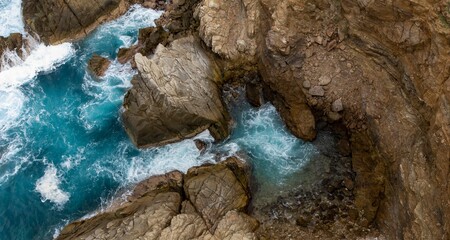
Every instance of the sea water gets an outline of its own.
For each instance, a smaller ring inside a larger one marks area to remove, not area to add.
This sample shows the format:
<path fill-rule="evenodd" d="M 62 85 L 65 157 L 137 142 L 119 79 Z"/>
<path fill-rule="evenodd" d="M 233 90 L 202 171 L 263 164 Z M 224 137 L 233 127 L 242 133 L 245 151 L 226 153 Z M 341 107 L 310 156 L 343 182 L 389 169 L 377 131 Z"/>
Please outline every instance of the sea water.
<path fill-rule="evenodd" d="M 0 72 L 0 239 L 50 239 L 57 235 L 59 229 L 69 222 L 87 215 L 104 207 L 121 191 L 150 176 L 176 169 L 184 171 L 193 166 L 208 162 L 215 162 L 217 153 L 224 159 L 231 155 L 244 153 L 244 158 L 252 164 L 256 181 L 260 184 L 259 192 L 275 195 L 286 185 L 287 179 L 319 152 L 313 145 L 305 143 L 289 134 L 272 104 L 266 104 L 259 108 L 253 108 L 241 100 L 230 104 L 235 124 L 232 135 L 224 142 L 215 144 L 207 131 L 196 137 L 208 143 L 208 150 L 203 154 L 197 149 L 192 139 L 158 148 L 139 150 L 132 145 L 123 128 L 120 119 L 121 103 L 135 72 L 129 64 L 121 65 L 115 59 L 119 47 L 126 47 L 136 42 L 138 28 L 152 26 L 161 13 L 134 5 L 123 17 L 103 25 L 81 41 L 51 46 L 47 46 L 32 39 L 31 49 L 23 60 L 8 52 L 3 58 L 11 63 Z M 0 35 L 5 36 L 13 32 L 24 32 L 19 9 L 20 0 L 0 0 Z M 95 53 L 110 59 L 112 63 L 105 76 L 98 81 L 86 69 L 88 59 Z"/>

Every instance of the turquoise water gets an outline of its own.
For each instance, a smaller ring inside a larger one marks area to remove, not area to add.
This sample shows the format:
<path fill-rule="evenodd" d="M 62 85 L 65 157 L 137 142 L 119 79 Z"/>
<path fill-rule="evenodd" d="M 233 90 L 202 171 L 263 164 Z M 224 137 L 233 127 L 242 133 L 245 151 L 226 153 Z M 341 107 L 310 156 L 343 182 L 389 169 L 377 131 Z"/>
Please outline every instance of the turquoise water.
<path fill-rule="evenodd" d="M 122 127 L 119 116 L 123 96 L 130 85 L 130 80 L 134 72 L 129 65 L 121 65 L 114 60 L 118 47 L 129 46 L 135 42 L 138 28 L 149 26 L 161 13 L 139 7 L 133 7 L 126 15 L 112 22 L 103 25 L 84 40 L 55 46 L 46 46 L 36 41 L 32 45 L 33 50 L 25 60 L 20 60 L 10 52 L 2 58 L 14 59 L 14 64 L 2 69 L 0 76 L 0 239 L 51 239 L 67 223 L 104 207 L 122 189 L 148 177 L 175 169 L 185 171 L 192 166 L 215 161 L 214 155 L 218 153 L 224 158 L 229 155 L 244 152 L 254 168 L 255 177 L 263 190 L 280 188 L 286 184 L 284 180 L 294 173 L 314 155 L 319 154 L 313 145 L 304 143 L 288 133 L 273 106 L 268 104 L 256 110 L 240 100 L 230 105 L 235 121 L 234 133 L 225 142 L 214 145 L 208 131 L 196 136 L 209 144 L 206 153 L 201 154 L 192 139 L 154 149 L 138 150 L 131 144 Z M 114 61 L 104 77 L 97 82 L 86 70 L 87 61 L 94 52 Z M 0 34 L 6 35 L 21 28 L 20 19 L 15 22 L 8 18 L 10 29 L 1 29 Z M 0 11 L 11 11 L 8 7 L 18 2 L 0 0 Z M 6 21 L 4 15 L 0 15 L 0 24 Z"/>

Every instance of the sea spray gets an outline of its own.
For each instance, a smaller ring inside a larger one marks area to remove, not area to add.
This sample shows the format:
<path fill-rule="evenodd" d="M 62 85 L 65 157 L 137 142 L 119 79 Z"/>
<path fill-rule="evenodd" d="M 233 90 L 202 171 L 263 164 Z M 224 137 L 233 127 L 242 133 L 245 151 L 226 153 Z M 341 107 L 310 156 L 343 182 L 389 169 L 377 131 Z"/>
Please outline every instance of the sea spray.
<path fill-rule="evenodd" d="M 21 7 L 21 0 L 0 0 L 0 36 L 7 37 L 9 34 L 17 32 L 20 33 L 24 33 L 24 27 L 21 12 L 22 8 Z"/>

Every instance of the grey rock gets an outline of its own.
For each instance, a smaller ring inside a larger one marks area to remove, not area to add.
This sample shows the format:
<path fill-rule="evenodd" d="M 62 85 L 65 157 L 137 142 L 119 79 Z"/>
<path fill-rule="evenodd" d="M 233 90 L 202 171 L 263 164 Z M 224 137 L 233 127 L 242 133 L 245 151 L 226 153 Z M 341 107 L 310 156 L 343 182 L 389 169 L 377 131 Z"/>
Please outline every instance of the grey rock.
<path fill-rule="evenodd" d="M 324 96 L 324 90 L 322 86 L 313 86 L 313 87 L 309 89 L 309 94 L 313 96 Z"/>

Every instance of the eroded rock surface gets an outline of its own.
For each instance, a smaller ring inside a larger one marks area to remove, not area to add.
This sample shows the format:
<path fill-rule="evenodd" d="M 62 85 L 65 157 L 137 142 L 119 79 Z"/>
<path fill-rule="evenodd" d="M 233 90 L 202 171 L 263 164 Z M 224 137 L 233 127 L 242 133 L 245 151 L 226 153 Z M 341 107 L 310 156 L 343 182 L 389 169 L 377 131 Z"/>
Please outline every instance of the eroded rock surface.
<path fill-rule="evenodd" d="M 96 54 L 94 54 L 91 58 L 88 63 L 88 69 L 97 77 L 99 77 L 104 76 L 104 75 L 111 63 L 108 59 L 103 57 Z"/>
<path fill-rule="evenodd" d="M 202 47 L 199 40 L 191 36 L 174 41 L 168 48 L 159 45 L 151 59 L 146 58 L 140 54 L 135 55 L 135 59 L 139 73 L 132 82 L 133 86 L 126 95 L 124 102 L 124 111 L 122 115 L 125 128 L 135 144 L 140 147 L 145 147 L 159 145 L 177 141 L 194 136 L 207 128 L 216 139 L 224 139 L 229 134 L 228 121 L 228 114 L 222 103 L 219 87 L 221 83 L 221 72 L 215 61 Z"/>
<path fill-rule="evenodd" d="M 22 50 L 24 43 L 27 40 L 24 40 L 22 34 L 18 33 L 13 33 L 8 36 L 9 37 L 4 37 L 0 36 L 0 71 L 2 68 L 2 64 L 6 64 L 8 63 L 3 63 L 2 58 L 3 54 L 7 51 L 11 51 L 16 52 L 19 57 L 22 57 L 23 53 L 23 50 Z"/>
<path fill-rule="evenodd" d="M 49 44 L 53 44 L 80 38 L 85 36 L 102 22 L 118 17 L 126 11 L 128 3 L 124 0 L 97 0 L 95 1 L 83 0 L 25 0 L 22 3 L 23 18 L 26 28 L 39 35 L 40 39 Z"/>
<path fill-rule="evenodd" d="M 240 159 L 230 158 L 225 161 L 216 165 L 203 166 L 190 169 L 186 176 L 176 171 L 165 175 L 152 177 L 136 186 L 135 190 L 126 203 L 111 208 L 91 218 L 71 223 L 64 228 L 57 239 L 162 239 L 166 240 L 177 239 L 256 239 L 254 232 L 258 226 L 258 221 L 241 211 L 249 204 L 248 185 L 248 168 Z"/>
<path fill-rule="evenodd" d="M 450 186 L 448 182 L 450 163 L 450 61 L 450 13 L 447 1 L 334 1 L 320 0 L 302 1 L 284 0 L 212 1 L 204 0 L 197 9 L 200 23 L 199 34 L 207 45 L 224 59 L 230 60 L 231 66 L 256 64 L 263 81 L 273 91 L 269 98 L 280 112 L 290 130 L 297 136 L 309 140 L 315 138 L 315 120 L 322 119 L 332 122 L 341 120 L 350 130 L 353 168 L 356 172 L 355 199 L 359 212 L 359 223 L 366 226 L 376 222 L 389 239 L 448 239 L 450 232 Z M 310 83 L 304 87 L 305 80 Z"/>

